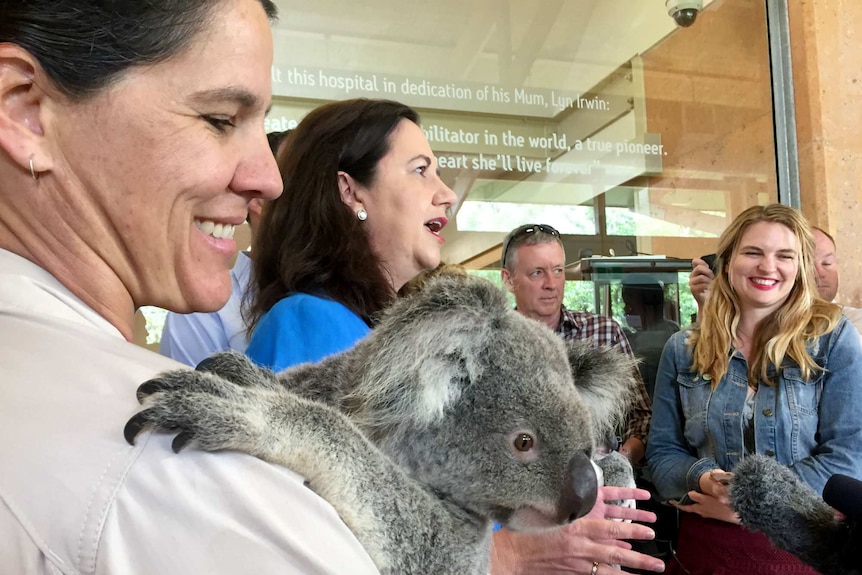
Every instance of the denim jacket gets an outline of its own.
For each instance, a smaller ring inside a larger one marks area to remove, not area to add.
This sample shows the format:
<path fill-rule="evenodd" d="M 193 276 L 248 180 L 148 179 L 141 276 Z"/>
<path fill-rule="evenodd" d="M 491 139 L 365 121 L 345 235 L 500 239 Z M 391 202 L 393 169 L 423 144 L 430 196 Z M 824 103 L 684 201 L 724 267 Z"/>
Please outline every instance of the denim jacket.
<path fill-rule="evenodd" d="M 822 336 L 809 347 L 809 353 L 825 371 L 815 373 L 810 380 L 804 380 L 798 365 L 790 360 L 774 379 L 776 386 L 759 385 L 754 400 L 754 435 L 756 452 L 770 457 L 787 466 L 820 494 L 831 474 L 839 473 L 862 479 L 862 347 L 854 327 L 842 316 L 835 330 Z M 745 455 L 743 435 L 743 412 L 747 391 L 747 362 L 740 352 L 734 350 L 729 359 L 728 371 L 714 391 L 707 379 L 692 371 L 691 349 L 686 343 L 691 328 L 675 333 L 665 346 L 657 373 L 652 422 L 646 453 L 653 482 L 663 499 L 676 498 L 691 490 L 699 490 L 699 477 L 715 467 L 730 471 Z"/>

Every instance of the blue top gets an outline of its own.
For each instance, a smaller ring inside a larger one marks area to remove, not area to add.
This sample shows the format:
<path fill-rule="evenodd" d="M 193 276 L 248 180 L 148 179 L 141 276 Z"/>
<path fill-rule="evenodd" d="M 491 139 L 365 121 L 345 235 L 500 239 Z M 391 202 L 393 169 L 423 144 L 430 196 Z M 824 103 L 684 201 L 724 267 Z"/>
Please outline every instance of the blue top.
<path fill-rule="evenodd" d="M 809 347 L 809 353 L 825 371 L 814 374 L 811 380 L 803 380 L 799 366 L 790 361 L 775 379 L 776 386 L 759 385 L 754 397 L 753 422 L 754 452 L 774 458 L 797 474 L 803 481 L 820 493 L 829 477 L 837 472 L 862 479 L 862 386 L 858 380 L 862 369 L 862 347 L 856 330 L 843 316 L 834 331 L 822 336 Z M 740 352 L 735 350 L 730 354 L 728 372 L 713 391 L 710 382 L 691 370 L 692 357 L 686 341 L 690 328 L 673 335 L 665 346 L 657 373 L 652 423 L 646 454 L 654 484 L 663 498 L 678 498 L 689 490 L 699 490 L 699 478 L 704 473 L 719 467 L 729 472 L 745 455 L 745 406 L 748 387 L 747 362 Z"/>
<path fill-rule="evenodd" d="M 299 293 L 283 298 L 262 316 L 252 335 L 246 354 L 259 365 L 278 371 L 301 363 L 317 361 L 327 356 L 349 349 L 360 339 L 369 333 L 370 329 L 363 319 L 341 303 L 308 294 Z"/>
<path fill-rule="evenodd" d="M 230 298 L 223 308 L 217 312 L 182 314 L 171 312 L 167 314 L 160 344 L 160 353 L 191 366 L 195 366 L 211 354 L 232 349 L 243 353 L 248 345 L 245 326 L 241 314 L 241 304 L 250 282 L 251 260 L 246 252 L 240 252 L 231 273 L 232 290 Z"/>

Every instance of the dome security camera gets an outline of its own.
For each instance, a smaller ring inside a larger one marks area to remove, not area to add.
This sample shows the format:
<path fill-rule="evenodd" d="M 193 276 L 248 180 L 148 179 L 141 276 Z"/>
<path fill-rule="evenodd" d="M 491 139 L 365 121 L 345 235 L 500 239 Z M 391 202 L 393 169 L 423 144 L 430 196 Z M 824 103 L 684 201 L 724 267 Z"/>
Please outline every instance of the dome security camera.
<path fill-rule="evenodd" d="M 668 14 L 672 17 L 678 26 L 683 27 L 689 27 L 694 23 L 698 13 L 702 8 L 703 4 L 702 0 L 666 0 L 665 4 L 668 10 Z"/>

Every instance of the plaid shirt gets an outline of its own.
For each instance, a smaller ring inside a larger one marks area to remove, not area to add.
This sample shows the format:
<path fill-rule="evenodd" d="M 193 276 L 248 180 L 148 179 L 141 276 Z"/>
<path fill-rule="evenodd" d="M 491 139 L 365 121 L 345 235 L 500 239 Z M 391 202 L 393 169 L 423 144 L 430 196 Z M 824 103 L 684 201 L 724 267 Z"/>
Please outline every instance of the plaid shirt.
<path fill-rule="evenodd" d="M 589 339 L 597 346 L 618 346 L 621 353 L 634 357 L 633 351 L 620 326 L 614 319 L 587 312 L 572 311 L 561 305 L 561 321 L 556 331 L 564 340 L 584 340 Z M 627 425 L 622 441 L 632 437 L 639 438 L 645 445 L 651 420 L 651 401 L 637 369 L 635 374 L 639 383 L 639 396 L 633 400 L 627 419 Z"/>

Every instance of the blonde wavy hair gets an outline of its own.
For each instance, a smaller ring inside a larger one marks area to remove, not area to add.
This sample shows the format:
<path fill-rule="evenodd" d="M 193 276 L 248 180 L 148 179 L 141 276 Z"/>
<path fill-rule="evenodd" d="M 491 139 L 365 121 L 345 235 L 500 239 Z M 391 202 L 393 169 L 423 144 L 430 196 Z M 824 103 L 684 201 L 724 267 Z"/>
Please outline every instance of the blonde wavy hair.
<path fill-rule="evenodd" d="M 808 353 L 807 346 L 820 336 L 833 330 L 839 321 L 841 308 L 820 298 L 815 284 L 814 257 L 814 241 L 810 225 L 797 210 L 781 204 L 750 207 L 738 215 L 720 237 L 717 252 L 716 277 L 712 284 L 699 325 L 694 328 L 688 342 L 692 347 L 693 364 L 692 369 L 703 376 L 710 377 L 713 390 L 727 371 L 729 354 L 740 322 L 740 302 L 728 279 L 727 267 L 745 231 L 753 224 L 760 222 L 778 223 L 790 229 L 795 235 L 799 248 L 799 265 L 794 284 L 787 298 L 779 308 L 761 321 L 753 335 L 748 360 L 748 378 L 750 385 L 756 388 L 759 381 L 774 387 L 775 383 L 768 375 L 768 366 L 782 367 L 787 356 L 800 366 L 804 379 L 808 379 L 821 369 Z"/>

